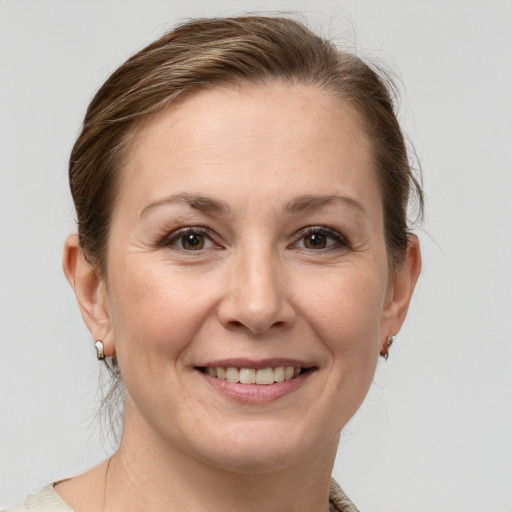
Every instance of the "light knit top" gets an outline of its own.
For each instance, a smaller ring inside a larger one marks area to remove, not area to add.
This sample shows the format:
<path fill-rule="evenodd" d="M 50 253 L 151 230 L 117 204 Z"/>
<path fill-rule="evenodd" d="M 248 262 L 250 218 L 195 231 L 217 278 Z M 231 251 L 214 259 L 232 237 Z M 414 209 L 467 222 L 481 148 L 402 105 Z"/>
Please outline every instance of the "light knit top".
<path fill-rule="evenodd" d="M 28 496 L 22 505 L 7 509 L 2 512 L 73 512 L 72 510 L 57 493 L 54 488 L 54 484 L 49 484 L 42 489 L 38 494 Z M 335 481 L 332 478 L 330 488 L 330 493 L 329 497 L 331 510 L 334 512 L 359 512 L 358 510 L 347 497 Z"/>

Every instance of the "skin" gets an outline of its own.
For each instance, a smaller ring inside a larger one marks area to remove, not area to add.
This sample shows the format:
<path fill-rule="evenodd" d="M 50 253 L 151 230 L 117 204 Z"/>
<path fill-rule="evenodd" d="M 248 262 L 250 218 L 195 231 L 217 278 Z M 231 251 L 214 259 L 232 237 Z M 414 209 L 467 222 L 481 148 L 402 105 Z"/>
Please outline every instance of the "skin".
<path fill-rule="evenodd" d="M 106 278 L 102 279 L 84 260 L 75 234 L 67 238 L 63 265 L 93 339 L 103 339 L 107 356 L 116 352 L 126 388 L 125 427 L 119 451 L 114 455 L 106 478 L 106 464 L 57 486 L 57 490 L 77 512 L 101 510 L 205 511 L 246 510 L 301 511 L 328 510 L 328 487 L 340 431 L 364 400 L 387 336 L 399 332 L 421 267 L 418 240 L 411 235 L 405 261 L 390 275 L 383 229 L 382 201 L 371 156 L 371 144 L 354 112 L 325 93 L 309 86 L 275 84 L 234 89 L 217 89 L 190 94 L 140 128 L 125 159 L 111 221 Z M 241 402 L 215 390 L 195 367 L 232 356 L 251 360 L 291 358 L 315 367 L 299 388 L 278 399 L 261 403 Z M 192 251 L 177 230 L 193 227 L 204 247 Z M 221 211 L 208 202 L 190 198 L 197 195 L 222 203 Z M 314 226 L 313 237 L 304 230 Z"/>

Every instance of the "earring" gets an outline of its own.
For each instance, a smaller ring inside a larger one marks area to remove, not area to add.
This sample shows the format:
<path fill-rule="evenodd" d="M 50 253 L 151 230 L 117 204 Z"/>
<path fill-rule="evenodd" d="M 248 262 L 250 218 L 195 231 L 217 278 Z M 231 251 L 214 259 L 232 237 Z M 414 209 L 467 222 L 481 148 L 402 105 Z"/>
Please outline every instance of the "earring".
<path fill-rule="evenodd" d="M 104 360 L 105 358 L 104 349 L 104 345 L 102 341 L 101 340 L 97 340 L 95 343 L 96 353 L 97 351 L 97 359 L 100 360 Z"/>
<path fill-rule="evenodd" d="M 386 362 L 387 361 L 389 356 L 389 349 L 395 340 L 395 336 L 393 335 L 389 335 L 386 341 L 387 344 L 386 349 L 381 355 L 385 358 Z"/>

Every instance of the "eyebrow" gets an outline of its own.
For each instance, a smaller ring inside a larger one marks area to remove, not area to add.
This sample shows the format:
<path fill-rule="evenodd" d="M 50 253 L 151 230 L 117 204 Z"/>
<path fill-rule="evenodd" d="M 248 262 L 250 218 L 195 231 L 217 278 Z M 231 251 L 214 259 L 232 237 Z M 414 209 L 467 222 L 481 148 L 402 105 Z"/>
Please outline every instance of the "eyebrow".
<path fill-rule="evenodd" d="M 314 210 L 334 202 L 341 202 L 357 209 L 366 214 L 366 211 L 360 202 L 350 197 L 335 195 L 303 195 L 293 200 L 288 204 L 287 209 L 292 212 Z"/>
<path fill-rule="evenodd" d="M 229 206 L 223 201 L 200 195 L 185 193 L 180 193 L 152 202 L 143 209 L 140 215 L 140 219 L 150 210 L 163 205 L 180 203 L 187 204 L 193 208 L 201 211 L 218 213 L 224 215 L 228 214 L 230 210 Z M 318 209 L 333 202 L 340 202 L 356 208 L 362 212 L 366 213 L 361 203 L 354 199 L 349 197 L 336 195 L 303 195 L 289 202 L 287 206 L 287 210 L 293 213 Z"/>
<path fill-rule="evenodd" d="M 230 210 L 228 206 L 225 202 L 204 196 L 186 193 L 180 193 L 152 202 L 143 209 L 140 215 L 140 219 L 150 210 L 163 205 L 181 203 L 187 204 L 193 208 L 201 211 L 218 213 L 221 214 L 227 214 Z"/>

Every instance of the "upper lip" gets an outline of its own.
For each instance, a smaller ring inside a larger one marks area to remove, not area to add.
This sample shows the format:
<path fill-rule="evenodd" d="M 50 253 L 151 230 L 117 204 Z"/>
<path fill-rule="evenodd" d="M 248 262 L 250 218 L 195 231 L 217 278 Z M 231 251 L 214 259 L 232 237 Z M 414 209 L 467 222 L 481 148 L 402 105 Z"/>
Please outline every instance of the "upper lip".
<path fill-rule="evenodd" d="M 230 368 L 228 367 L 241 368 L 258 369 L 282 367 L 309 368 L 316 366 L 312 363 L 295 359 L 285 358 L 269 358 L 256 360 L 245 358 L 230 358 L 228 359 L 209 361 L 202 364 L 197 364 L 196 367 L 211 367 Z"/>

